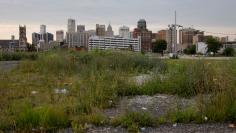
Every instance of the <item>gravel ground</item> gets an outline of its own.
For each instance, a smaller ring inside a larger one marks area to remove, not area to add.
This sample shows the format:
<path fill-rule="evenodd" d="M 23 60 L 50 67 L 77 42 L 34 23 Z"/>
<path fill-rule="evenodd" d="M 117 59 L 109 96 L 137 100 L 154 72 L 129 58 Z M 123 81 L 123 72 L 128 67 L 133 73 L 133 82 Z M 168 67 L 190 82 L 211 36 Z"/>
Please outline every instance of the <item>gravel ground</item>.
<path fill-rule="evenodd" d="M 137 96 L 130 98 L 126 97 L 121 99 L 119 103 L 116 108 L 108 109 L 104 110 L 104 112 L 108 117 L 112 118 L 123 113 L 127 111 L 136 112 L 147 112 L 155 116 L 161 116 L 165 115 L 168 111 L 173 111 L 178 109 L 183 110 L 189 107 L 195 107 L 196 105 L 196 98 L 188 99 L 183 98 L 179 98 L 178 96 L 169 95 L 157 94 L 159 95 L 151 96 Z"/>
<path fill-rule="evenodd" d="M 142 131 L 139 132 L 144 133 L 236 133 L 236 128 L 229 128 L 228 125 L 230 124 L 213 123 L 215 124 L 177 124 L 176 128 L 172 125 L 163 125 L 157 128 L 143 128 Z M 104 127 L 94 127 L 89 129 L 88 129 L 86 133 L 128 133 L 127 130 L 124 129 L 119 127 L 120 128 Z"/>
<path fill-rule="evenodd" d="M 19 64 L 19 61 L 0 61 L 0 70 L 7 71 L 9 71 L 15 67 Z"/>

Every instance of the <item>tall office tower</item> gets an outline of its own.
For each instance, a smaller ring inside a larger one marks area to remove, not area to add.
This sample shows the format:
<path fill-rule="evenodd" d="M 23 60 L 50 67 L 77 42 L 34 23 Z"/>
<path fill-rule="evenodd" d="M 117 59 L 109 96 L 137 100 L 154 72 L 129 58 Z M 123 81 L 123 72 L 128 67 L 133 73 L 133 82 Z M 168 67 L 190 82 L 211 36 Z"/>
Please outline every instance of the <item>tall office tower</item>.
<path fill-rule="evenodd" d="M 107 37 L 111 37 L 114 36 L 114 33 L 112 29 L 112 27 L 109 23 L 109 26 L 107 28 L 106 35 Z"/>
<path fill-rule="evenodd" d="M 125 38 L 131 38 L 131 35 L 129 27 L 125 26 L 123 26 L 119 28 L 119 36 Z"/>
<path fill-rule="evenodd" d="M 85 25 L 77 25 L 77 32 L 84 32 L 85 30 Z"/>
<path fill-rule="evenodd" d="M 156 35 L 155 39 L 158 40 L 165 40 L 167 43 L 168 30 L 162 30 L 158 31 L 158 33 Z"/>
<path fill-rule="evenodd" d="M 76 32 L 76 23 L 74 19 L 68 19 L 68 24 L 67 31 L 68 33 L 72 33 Z"/>
<path fill-rule="evenodd" d="M 60 31 L 56 31 L 56 41 L 59 42 L 63 42 L 64 40 L 64 31 L 62 30 L 58 30 Z"/>
<path fill-rule="evenodd" d="M 99 36 L 105 36 L 106 32 L 105 29 L 105 25 L 102 25 L 96 24 L 96 35 Z"/>
<path fill-rule="evenodd" d="M 44 34 L 43 33 L 43 37 L 46 44 L 48 44 L 52 41 L 54 40 L 54 35 L 51 33 L 46 32 L 48 33 Z"/>
<path fill-rule="evenodd" d="M 24 50 L 27 46 L 26 47 L 27 43 L 26 30 L 26 26 L 25 25 L 23 26 L 19 26 L 19 45 L 20 49 Z"/>
<path fill-rule="evenodd" d="M 40 34 L 45 34 L 46 32 L 46 25 L 40 25 Z"/>
<path fill-rule="evenodd" d="M 40 38 L 41 40 L 41 35 L 37 33 L 33 32 L 35 33 L 32 33 L 32 45 L 37 46 L 35 45 L 39 44 Z"/>
<path fill-rule="evenodd" d="M 144 19 L 140 19 L 138 22 L 137 28 L 135 28 L 133 32 L 133 36 L 134 38 L 138 38 L 140 35 L 141 39 L 141 50 L 145 52 L 152 52 L 152 31 L 150 31 L 147 29 L 147 25 L 145 20 Z"/>

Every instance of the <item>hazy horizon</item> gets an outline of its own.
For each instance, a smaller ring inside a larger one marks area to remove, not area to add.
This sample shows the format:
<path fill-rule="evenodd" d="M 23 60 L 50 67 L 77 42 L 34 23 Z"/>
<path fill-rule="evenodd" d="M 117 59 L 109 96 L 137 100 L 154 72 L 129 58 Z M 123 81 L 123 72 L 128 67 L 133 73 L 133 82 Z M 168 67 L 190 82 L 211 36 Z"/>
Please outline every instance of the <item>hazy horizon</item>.
<path fill-rule="evenodd" d="M 18 39 L 18 25 L 27 25 L 27 37 L 29 42 L 31 42 L 31 34 L 34 32 L 39 32 L 41 23 L 47 25 L 47 31 L 55 34 L 56 30 L 62 30 L 66 31 L 67 23 L 67 19 L 71 18 L 75 19 L 77 24 L 82 24 L 86 26 L 86 30 L 95 29 L 96 24 L 104 24 L 107 26 L 110 22 L 116 34 L 118 33 L 118 28 L 123 25 L 129 26 L 132 31 L 136 26 L 137 21 L 142 18 L 146 19 L 148 28 L 154 32 L 168 27 L 168 24 L 174 23 L 174 11 L 177 10 L 177 23 L 186 27 L 193 27 L 197 29 L 211 32 L 230 33 L 236 33 L 236 18 L 234 16 L 236 1 L 234 0 L 224 0 L 226 1 L 218 0 L 183 0 L 179 1 L 173 0 L 120 0 L 63 0 L 59 1 L 53 0 L 0 0 L 0 12 L 1 16 L 0 27 L 0 39 L 10 39 L 11 35 L 15 35 Z M 236 35 L 233 35 L 229 37 L 235 40 Z"/>

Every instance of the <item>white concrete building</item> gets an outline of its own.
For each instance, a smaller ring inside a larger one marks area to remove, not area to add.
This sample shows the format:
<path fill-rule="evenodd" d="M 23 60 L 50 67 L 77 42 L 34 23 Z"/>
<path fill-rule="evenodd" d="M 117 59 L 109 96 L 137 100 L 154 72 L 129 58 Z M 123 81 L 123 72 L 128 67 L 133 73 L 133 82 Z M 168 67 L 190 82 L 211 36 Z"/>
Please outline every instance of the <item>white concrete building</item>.
<path fill-rule="evenodd" d="M 123 26 L 119 28 L 119 36 L 125 38 L 131 38 L 131 35 L 129 27 L 125 26 Z"/>
<path fill-rule="evenodd" d="M 200 42 L 196 43 L 196 53 L 206 54 L 208 49 L 207 46 L 207 44 L 203 42 Z"/>
<path fill-rule="evenodd" d="M 131 50 L 136 52 L 140 52 L 141 50 L 141 39 L 140 37 L 136 38 L 130 38 L 114 37 L 103 37 L 93 36 L 89 38 L 89 50 L 99 49 L 100 50 L 116 49 L 123 50 Z"/>

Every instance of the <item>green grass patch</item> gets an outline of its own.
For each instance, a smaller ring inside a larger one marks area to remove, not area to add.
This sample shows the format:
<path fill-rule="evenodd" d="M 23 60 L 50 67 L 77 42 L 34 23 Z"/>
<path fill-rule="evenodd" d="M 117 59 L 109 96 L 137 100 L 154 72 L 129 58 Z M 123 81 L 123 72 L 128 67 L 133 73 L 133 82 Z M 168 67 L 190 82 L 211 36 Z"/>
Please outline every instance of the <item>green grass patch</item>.
<path fill-rule="evenodd" d="M 139 132 L 140 128 L 143 127 L 152 127 L 157 125 L 157 121 L 152 116 L 147 113 L 130 112 L 126 114 L 117 118 L 116 118 L 112 121 L 112 125 L 114 126 L 118 126 L 120 125 L 125 128 L 127 128 L 129 132 L 135 132 L 133 133 Z"/>

